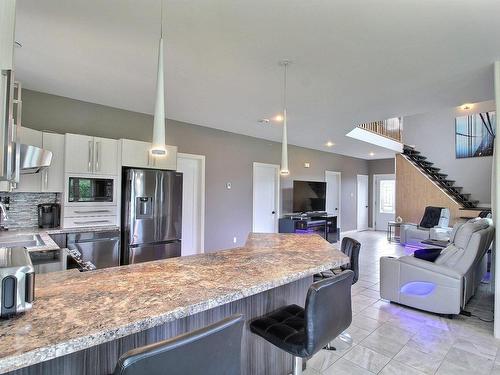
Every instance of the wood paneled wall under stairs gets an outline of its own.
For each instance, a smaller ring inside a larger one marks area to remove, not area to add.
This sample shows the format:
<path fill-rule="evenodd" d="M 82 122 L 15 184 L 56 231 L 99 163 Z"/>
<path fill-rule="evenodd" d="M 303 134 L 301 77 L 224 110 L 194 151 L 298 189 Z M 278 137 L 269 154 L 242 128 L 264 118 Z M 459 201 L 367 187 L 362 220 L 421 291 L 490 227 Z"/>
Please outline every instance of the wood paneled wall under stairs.
<path fill-rule="evenodd" d="M 415 166 L 401 155 L 396 155 L 396 217 L 400 216 L 404 222 L 408 222 L 419 223 L 423 215 L 426 206 L 446 207 L 450 209 L 451 214 L 450 227 L 459 220 L 461 216 L 469 216 L 471 212 L 460 210 L 461 206 L 451 198 Z M 478 216 L 476 212 L 473 216 Z"/>

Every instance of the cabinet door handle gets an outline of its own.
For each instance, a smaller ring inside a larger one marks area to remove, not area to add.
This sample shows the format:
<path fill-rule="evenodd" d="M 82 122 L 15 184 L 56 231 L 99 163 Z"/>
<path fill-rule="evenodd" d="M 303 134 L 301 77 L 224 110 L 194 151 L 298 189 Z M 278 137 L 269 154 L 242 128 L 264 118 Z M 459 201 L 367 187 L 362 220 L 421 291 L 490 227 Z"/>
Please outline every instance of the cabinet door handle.
<path fill-rule="evenodd" d="M 92 164 L 93 154 L 92 156 L 93 141 L 88 141 L 88 171 L 91 172 L 92 172 Z"/>
<path fill-rule="evenodd" d="M 99 142 L 96 142 L 96 171 L 100 171 L 100 152 L 101 142 L 97 141 Z"/>
<path fill-rule="evenodd" d="M 73 212 L 78 214 L 93 213 L 110 213 L 113 211 L 109 210 L 86 210 L 84 211 L 80 210 L 76 210 Z"/>
<path fill-rule="evenodd" d="M 74 223 L 79 225 L 86 224 L 95 224 L 106 223 L 110 223 L 110 221 L 108 220 L 95 220 L 91 221 L 74 221 Z"/>

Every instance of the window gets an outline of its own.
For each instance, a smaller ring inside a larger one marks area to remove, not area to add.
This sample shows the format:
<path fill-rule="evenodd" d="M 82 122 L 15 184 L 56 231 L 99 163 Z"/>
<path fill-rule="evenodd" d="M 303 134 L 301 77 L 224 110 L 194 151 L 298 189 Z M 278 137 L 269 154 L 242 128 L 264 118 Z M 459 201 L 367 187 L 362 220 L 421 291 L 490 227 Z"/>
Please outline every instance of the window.
<path fill-rule="evenodd" d="M 395 214 L 395 180 L 380 180 L 380 190 L 379 203 L 380 201 L 379 209 L 380 213 L 391 214 Z"/>

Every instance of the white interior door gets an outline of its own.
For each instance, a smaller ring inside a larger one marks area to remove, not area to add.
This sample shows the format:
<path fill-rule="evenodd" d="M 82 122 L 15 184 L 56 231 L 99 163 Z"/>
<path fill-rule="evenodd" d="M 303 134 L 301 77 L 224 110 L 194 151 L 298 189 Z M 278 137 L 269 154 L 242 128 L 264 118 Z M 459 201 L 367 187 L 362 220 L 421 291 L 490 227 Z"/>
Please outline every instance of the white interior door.
<path fill-rule="evenodd" d="M 341 172 L 325 171 L 325 180 L 327 184 L 326 191 L 326 210 L 329 215 L 337 215 L 337 226 L 340 227 L 341 207 Z"/>
<path fill-rule="evenodd" d="M 384 175 L 374 175 L 374 209 L 374 223 L 375 230 L 384 231 L 387 229 L 388 222 L 395 220 L 395 174 L 386 174 Z"/>
<path fill-rule="evenodd" d="M 368 175 L 357 175 L 357 230 L 367 230 L 368 228 Z"/>
<path fill-rule="evenodd" d="M 181 254 L 183 256 L 204 253 L 204 234 L 205 198 L 205 156 L 179 153 L 177 159 L 177 170 L 183 173 L 182 223 L 182 231 Z"/>
<path fill-rule="evenodd" d="M 276 233 L 278 230 L 279 206 L 279 165 L 258 163 L 254 162 L 253 167 L 253 232 L 264 233 Z"/>

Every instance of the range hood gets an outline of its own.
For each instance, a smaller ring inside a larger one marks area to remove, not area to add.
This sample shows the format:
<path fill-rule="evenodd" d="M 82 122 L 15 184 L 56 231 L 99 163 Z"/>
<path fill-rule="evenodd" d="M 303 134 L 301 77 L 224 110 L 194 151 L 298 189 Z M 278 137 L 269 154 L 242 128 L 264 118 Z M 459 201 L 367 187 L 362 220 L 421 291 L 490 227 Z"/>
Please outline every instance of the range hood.
<path fill-rule="evenodd" d="M 46 168 L 50 166 L 52 159 L 52 152 L 32 145 L 21 144 L 20 151 L 20 174 L 33 174 L 37 173 Z"/>

